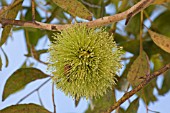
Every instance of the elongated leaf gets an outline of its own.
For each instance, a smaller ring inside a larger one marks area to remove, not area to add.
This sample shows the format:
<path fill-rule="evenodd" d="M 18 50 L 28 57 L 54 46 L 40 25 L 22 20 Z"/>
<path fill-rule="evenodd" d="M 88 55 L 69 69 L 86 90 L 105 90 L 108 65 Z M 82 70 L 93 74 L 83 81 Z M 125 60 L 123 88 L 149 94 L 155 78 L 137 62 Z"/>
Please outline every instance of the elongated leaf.
<path fill-rule="evenodd" d="M 7 67 L 9 63 L 8 57 L 4 50 L 1 48 L 3 55 L 4 53 L 6 63 L 5 67 Z"/>
<path fill-rule="evenodd" d="M 148 71 L 149 73 L 149 68 L 147 54 L 143 51 L 141 55 L 138 56 L 136 60 L 135 60 L 131 66 L 127 76 L 127 78 L 131 85 L 135 87 L 136 86 L 140 84 L 146 76 L 148 73 L 149 75 Z"/>
<path fill-rule="evenodd" d="M 60 7 L 69 13 L 73 16 L 76 17 L 77 16 L 81 18 L 87 19 L 88 20 L 92 20 L 92 15 L 88 9 L 82 4 L 77 0 L 53 0 L 54 4 L 55 3 Z"/>
<path fill-rule="evenodd" d="M 48 77 L 49 76 L 45 74 L 41 71 L 35 68 L 23 68 L 19 69 L 12 74 L 8 79 L 6 83 L 4 88 L 2 100 L 4 101 L 8 96 L 22 89 L 29 83 L 38 79 L 40 79 Z"/>
<path fill-rule="evenodd" d="M 2 60 L 0 55 L 0 72 L 2 69 Z"/>
<path fill-rule="evenodd" d="M 139 98 L 138 98 L 134 100 L 130 105 L 125 113 L 137 113 L 137 112 L 139 105 Z"/>
<path fill-rule="evenodd" d="M 0 113 L 52 113 L 50 112 L 41 106 L 34 104 L 21 104 L 19 105 L 13 105 L 1 110 L 0 109 Z"/>
<path fill-rule="evenodd" d="M 12 9 L 7 12 L 5 18 L 8 19 L 15 19 L 17 15 L 19 10 L 20 10 L 22 6 L 23 0 L 16 0 L 18 1 L 14 1 L 13 5 L 14 5 Z M 4 27 L 2 33 L 1 39 L 0 42 L 0 46 L 2 46 L 6 41 L 11 30 L 12 26 L 13 25 L 8 25 Z M 18 3 L 17 5 L 15 4 Z"/>
<path fill-rule="evenodd" d="M 170 53 L 170 37 L 165 36 L 157 33 L 150 30 L 148 30 L 149 33 L 151 37 L 155 44 L 165 51 L 169 53 Z"/>

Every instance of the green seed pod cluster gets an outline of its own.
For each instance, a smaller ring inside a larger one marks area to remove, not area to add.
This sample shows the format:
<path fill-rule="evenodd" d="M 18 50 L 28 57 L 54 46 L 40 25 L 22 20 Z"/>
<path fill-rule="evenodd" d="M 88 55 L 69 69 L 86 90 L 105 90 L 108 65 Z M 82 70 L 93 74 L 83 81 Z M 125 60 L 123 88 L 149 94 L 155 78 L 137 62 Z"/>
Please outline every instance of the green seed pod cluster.
<path fill-rule="evenodd" d="M 120 58 L 122 53 L 121 48 L 117 47 L 115 42 L 113 40 L 113 36 L 110 36 L 108 32 L 101 28 L 97 29 L 89 28 L 82 26 L 75 25 L 75 26 L 62 31 L 60 34 L 55 34 L 55 41 L 50 45 L 49 52 L 50 53 L 49 60 L 50 64 L 48 66 L 48 70 L 54 75 L 53 80 L 56 84 L 57 88 L 61 89 L 66 95 L 70 95 L 74 98 L 78 99 L 81 97 L 85 97 L 86 99 L 91 98 L 102 96 L 110 88 L 112 88 L 115 83 L 115 75 L 121 67 Z"/>

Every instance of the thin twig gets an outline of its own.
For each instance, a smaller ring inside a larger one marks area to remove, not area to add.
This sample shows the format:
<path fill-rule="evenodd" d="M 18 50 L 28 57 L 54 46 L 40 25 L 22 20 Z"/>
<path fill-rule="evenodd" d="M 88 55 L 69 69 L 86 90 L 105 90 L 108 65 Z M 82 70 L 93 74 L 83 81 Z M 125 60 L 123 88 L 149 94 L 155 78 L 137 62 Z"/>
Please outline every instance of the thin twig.
<path fill-rule="evenodd" d="M 32 10 L 32 20 L 34 23 L 35 19 L 35 0 L 31 0 Z"/>
<path fill-rule="evenodd" d="M 123 103 L 127 100 L 132 96 L 135 94 L 144 87 L 152 80 L 158 76 L 162 74 L 168 70 L 169 68 L 170 70 L 170 63 L 166 65 L 160 69 L 161 70 L 156 71 L 148 76 L 147 77 L 144 81 L 143 81 L 136 87 L 132 90 L 124 94 L 122 98 L 121 98 L 112 106 L 105 112 L 103 113 L 109 113 L 116 109 L 117 108 Z"/>
<path fill-rule="evenodd" d="M 39 89 L 37 92 L 38 98 L 40 102 L 40 105 L 44 107 L 42 100 L 39 93 Z"/>
<path fill-rule="evenodd" d="M 143 31 L 143 9 L 141 12 L 140 25 L 140 37 L 139 35 L 140 41 L 140 56 L 142 54 L 143 48 L 143 41 L 142 37 Z"/>
<path fill-rule="evenodd" d="M 103 26 L 108 24 L 122 20 L 130 17 L 130 18 L 132 17 L 138 13 L 142 10 L 149 6 L 151 3 L 155 1 L 156 0 L 142 0 L 136 4 L 129 9 L 121 13 L 116 14 L 112 16 L 108 16 L 97 19 L 96 20 L 87 22 L 79 23 L 81 25 L 83 24 L 90 28 L 95 27 Z M 72 24 L 57 25 L 55 24 L 49 24 L 36 21 L 35 22 L 25 21 L 15 20 L 5 19 L 1 19 L 0 22 L 3 25 L 14 25 L 18 26 L 29 27 L 41 29 L 55 31 L 59 31 L 67 28 L 72 26 Z"/>
<path fill-rule="evenodd" d="M 44 82 L 38 87 L 23 97 L 15 104 L 18 104 L 24 100 L 25 99 L 32 94 L 37 91 L 49 81 L 52 79 L 50 78 L 48 79 Z"/>
<path fill-rule="evenodd" d="M 52 83 L 52 99 L 53 103 L 54 113 L 56 113 L 56 106 L 54 96 L 54 83 Z"/>

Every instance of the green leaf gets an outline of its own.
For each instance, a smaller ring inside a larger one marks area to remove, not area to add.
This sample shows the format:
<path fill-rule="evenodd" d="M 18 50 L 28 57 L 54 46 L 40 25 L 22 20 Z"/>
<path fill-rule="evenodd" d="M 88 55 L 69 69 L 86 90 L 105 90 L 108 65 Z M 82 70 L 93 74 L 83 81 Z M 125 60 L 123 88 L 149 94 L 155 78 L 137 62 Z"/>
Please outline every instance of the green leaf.
<path fill-rule="evenodd" d="M 26 42 L 27 40 L 27 44 L 32 44 L 30 45 L 36 46 L 38 42 L 39 39 L 44 36 L 45 33 L 41 30 L 34 28 L 25 28 L 24 33 L 25 33 L 25 37 L 27 38 Z M 31 8 L 29 8 L 26 13 L 25 18 L 27 21 L 30 20 L 28 21 L 32 20 L 32 15 Z M 40 15 L 37 11 L 36 9 L 35 11 L 35 15 L 36 13 L 35 18 L 37 21 L 41 21 L 42 19 Z"/>
<path fill-rule="evenodd" d="M 148 58 L 147 54 L 143 51 L 141 55 L 138 56 L 136 60 L 135 60 L 131 66 L 127 76 L 127 78 L 131 85 L 135 87 L 136 86 L 140 84 L 146 76 L 147 74 L 151 74 L 149 72 L 150 69 L 148 63 Z"/>
<path fill-rule="evenodd" d="M 137 113 L 139 106 L 139 98 L 136 98 L 130 105 L 127 109 L 126 112 L 127 113 Z"/>
<path fill-rule="evenodd" d="M 49 76 L 45 74 L 41 71 L 35 68 L 23 68 L 19 69 L 12 74 L 8 79 L 6 83 L 4 88 L 2 100 L 4 101 L 8 96 L 22 89 L 29 83 L 38 79 L 40 79 L 48 77 Z"/>
<path fill-rule="evenodd" d="M 22 7 L 23 0 L 16 0 L 18 1 L 14 1 L 13 6 L 14 4 L 13 8 L 8 11 L 7 12 L 5 18 L 8 19 L 15 19 L 18 13 L 18 12 Z M 4 27 L 2 33 L 1 39 L 0 42 L 0 46 L 2 46 L 6 41 L 11 30 L 12 26 L 13 25 L 8 25 Z M 18 3 L 17 5 L 15 4 Z"/>
<path fill-rule="evenodd" d="M 1 48 L 3 55 L 4 53 L 6 63 L 5 67 L 7 67 L 9 63 L 9 61 L 7 55 L 3 49 Z"/>
<path fill-rule="evenodd" d="M 169 71 L 165 73 L 163 82 L 162 87 L 158 90 L 159 94 L 159 95 L 163 95 L 167 93 L 170 89 L 170 83 L 169 85 L 170 75 L 170 71 Z"/>
<path fill-rule="evenodd" d="M 2 69 L 2 60 L 0 55 L 0 72 Z"/>
<path fill-rule="evenodd" d="M 150 102 L 153 102 L 157 100 L 156 96 L 154 94 L 154 88 L 157 87 L 156 82 L 157 79 L 152 80 L 146 87 L 145 87 L 136 94 L 140 96 L 138 97 L 141 97 L 145 103 L 145 104 L 149 105 Z"/>
<path fill-rule="evenodd" d="M 119 90 L 120 91 L 127 91 L 127 89 L 129 85 L 129 83 L 127 79 L 127 75 L 129 71 L 130 67 L 136 58 L 137 57 L 132 57 L 130 60 L 130 61 L 126 66 L 125 70 L 123 72 L 121 77 L 117 78 L 118 82 L 117 81 L 117 85 L 115 85 L 115 88 Z"/>
<path fill-rule="evenodd" d="M 130 34 L 138 35 L 139 34 L 140 26 L 140 13 L 131 18 L 125 29 L 126 29 L 126 31 Z"/>
<path fill-rule="evenodd" d="M 0 113 L 52 113 L 50 112 L 41 106 L 34 104 L 20 104 L 18 105 L 13 105 L 8 107 L 1 110 L 0 109 Z"/>
<path fill-rule="evenodd" d="M 170 53 L 170 37 L 165 36 L 157 33 L 150 30 L 148 30 L 149 33 L 154 43 L 162 49 L 167 52 Z"/>
<path fill-rule="evenodd" d="M 166 36 L 170 37 L 170 28 L 169 30 L 170 26 L 170 21 L 169 23 L 170 17 L 170 11 L 166 10 L 166 11 L 159 15 L 152 23 L 152 27 L 150 28 L 154 28 L 155 31 Z"/>
<path fill-rule="evenodd" d="M 163 67 L 164 63 L 163 65 L 163 60 L 160 54 L 155 54 L 155 56 L 154 54 L 151 58 L 152 63 L 153 61 L 154 67 L 153 71 L 157 71 L 158 70 L 162 67 Z"/>
<path fill-rule="evenodd" d="M 73 16 L 76 17 L 77 16 L 81 18 L 87 19 L 88 20 L 92 20 L 92 15 L 88 9 L 82 4 L 80 4 L 82 3 L 76 0 L 51 0 L 58 5 L 60 7 L 69 13 Z"/>
<path fill-rule="evenodd" d="M 93 111 L 89 105 L 89 107 L 86 111 L 85 113 L 101 113 L 105 111 L 109 108 L 114 104 L 116 100 L 115 101 L 116 97 L 115 96 L 115 92 L 111 90 L 107 92 L 105 96 L 104 94 L 104 96 L 99 98 L 100 99 L 96 99 L 92 100 L 92 103 L 94 104 L 94 108 Z"/>

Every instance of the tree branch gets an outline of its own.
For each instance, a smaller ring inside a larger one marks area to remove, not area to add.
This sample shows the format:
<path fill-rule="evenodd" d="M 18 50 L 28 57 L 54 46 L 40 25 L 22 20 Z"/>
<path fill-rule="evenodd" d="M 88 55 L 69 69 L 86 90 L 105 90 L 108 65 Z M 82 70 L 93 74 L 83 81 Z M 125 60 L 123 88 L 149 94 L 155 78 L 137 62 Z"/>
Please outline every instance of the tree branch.
<path fill-rule="evenodd" d="M 97 19 L 92 21 L 80 23 L 78 24 L 85 24 L 86 26 L 91 28 L 92 27 L 97 27 L 109 24 L 115 22 L 125 19 L 127 19 L 127 23 L 128 22 L 130 18 L 137 14 L 139 12 L 147 7 L 153 2 L 156 0 L 142 0 L 136 4 L 129 9 L 121 13 L 113 15 L 114 16 L 108 16 Z M 5 19 L 1 19 L 0 23 L 4 26 L 5 25 L 14 25 L 18 26 L 29 27 L 41 29 L 55 31 L 59 31 L 72 26 L 72 24 L 59 25 L 53 24 L 49 24 L 36 21 L 35 22 L 27 21 L 13 20 Z"/>
<path fill-rule="evenodd" d="M 37 91 L 49 81 L 52 79 L 50 78 L 48 79 L 44 82 L 38 87 L 23 97 L 15 104 L 18 104 L 28 97 L 32 94 Z"/>
<path fill-rule="evenodd" d="M 118 107 L 128 99 L 135 94 L 144 87 L 153 79 L 167 71 L 169 68 L 170 70 L 170 63 L 166 65 L 159 70 L 154 72 L 154 73 L 149 75 L 143 82 L 140 83 L 142 84 L 140 84 L 132 90 L 124 94 L 122 98 L 121 98 L 111 107 L 105 112 L 103 113 L 109 113 L 116 109 Z"/>

